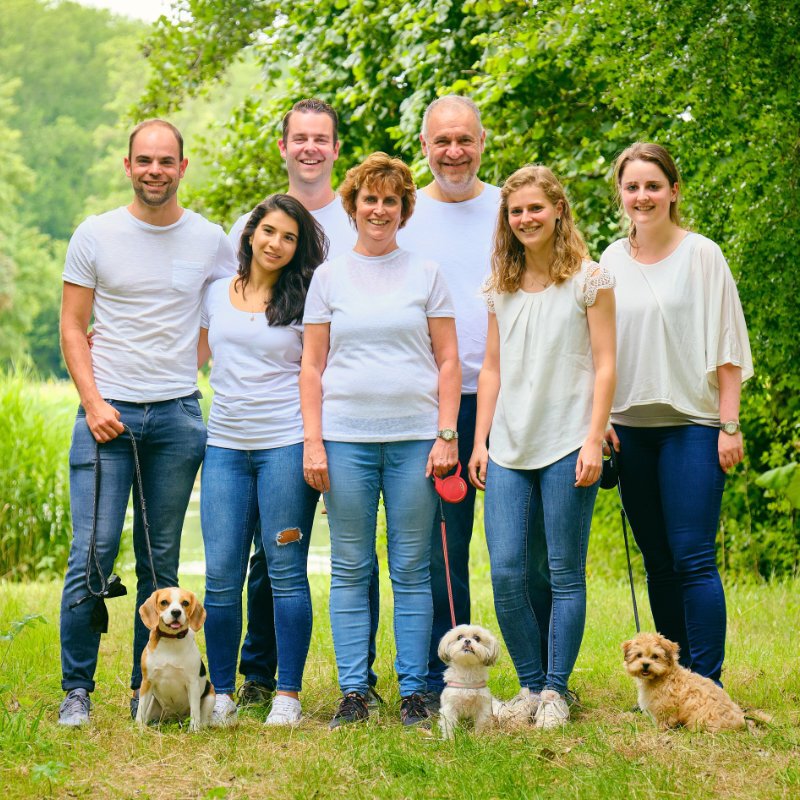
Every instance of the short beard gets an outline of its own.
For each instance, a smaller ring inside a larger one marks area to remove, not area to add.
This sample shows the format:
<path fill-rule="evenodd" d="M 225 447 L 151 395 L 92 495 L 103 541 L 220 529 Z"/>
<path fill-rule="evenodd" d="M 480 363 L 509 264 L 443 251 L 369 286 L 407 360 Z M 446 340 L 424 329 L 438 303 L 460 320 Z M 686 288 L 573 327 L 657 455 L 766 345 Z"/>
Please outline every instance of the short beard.
<path fill-rule="evenodd" d="M 175 196 L 178 187 L 174 183 L 170 185 L 165 193 L 156 197 L 149 195 L 144 187 L 140 185 L 134 187 L 134 192 L 137 198 L 145 205 L 152 208 L 158 208 L 164 205 Z"/>
<path fill-rule="evenodd" d="M 455 180 L 450 179 L 438 169 L 429 164 L 432 173 L 437 182 L 447 191 L 459 193 L 470 187 L 477 179 L 477 170 L 468 174 L 465 174 L 463 178 Z"/>

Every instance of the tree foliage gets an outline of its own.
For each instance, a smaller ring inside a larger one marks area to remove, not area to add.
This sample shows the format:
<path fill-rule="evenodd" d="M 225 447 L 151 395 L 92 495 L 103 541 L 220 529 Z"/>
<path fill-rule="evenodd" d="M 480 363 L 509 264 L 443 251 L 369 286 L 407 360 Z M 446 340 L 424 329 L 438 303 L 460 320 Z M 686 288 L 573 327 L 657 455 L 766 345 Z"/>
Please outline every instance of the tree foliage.
<path fill-rule="evenodd" d="M 742 416 L 751 468 L 758 472 L 788 462 L 798 448 L 800 420 L 800 341 L 795 331 L 798 307 L 792 256 L 796 231 L 800 229 L 800 58 L 797 8 L 764 0 L 604 0 L 577 2 L 513 0 L 298 0 L 290 5 L 269 0 L 246 4 L 224 0 L 179 0 L 175 22 L 162 18 L 147 46 L 154 76 L 140 105 L 149 113 L 167 112 L 224 78 L 226 68 L 249 51 L 262 66 L 263 91 L 247 99 L 220 127 L 213 141 L 216 174 L 201 198 L 214 215 L 230 219 L 266 193 L 286 186 L 275 143 L 282 114 L 297 99 L 315 94 L 334 104 L 342 119 L 341 170 L 374 149 L 398 153 L 424 173 L 417 140 L 422 110 L 435 96 L 447 92 L 468 93 L 480 105 L 489 135 L 481 176 L 497 183 L 519 165 L 536 160 L 551 165 L 566 183 L 582 228 L 596 254 L 622 232 L 609 181 L 613 157 L 634 140 L 653 140 L 666 144 L 678 161 L 685 179 L 684 210 L 688 224 L 720 243 L 737 279 L 751 334 L 758 375 L 746 389 Z M 785 499 L 765 499 L 744 471 L 735 476 L 726 495 L 723 524 L 726 567 L 759 574 L 799 570 L 800 532 Z"/>

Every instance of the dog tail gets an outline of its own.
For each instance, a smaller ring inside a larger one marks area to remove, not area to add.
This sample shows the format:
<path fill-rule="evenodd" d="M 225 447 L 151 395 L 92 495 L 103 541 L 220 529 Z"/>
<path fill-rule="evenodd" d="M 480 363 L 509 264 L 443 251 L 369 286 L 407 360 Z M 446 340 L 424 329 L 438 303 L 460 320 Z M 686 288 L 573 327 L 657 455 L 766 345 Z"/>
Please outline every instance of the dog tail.
<path fill-rule="evenodd" d="M 749 730 L 752 731 L 758 726 L 769 727 L 774 727 L 774 718 L 770 715 L 758 709 L 750 708 L 743 708 L 745 719 Z"/>

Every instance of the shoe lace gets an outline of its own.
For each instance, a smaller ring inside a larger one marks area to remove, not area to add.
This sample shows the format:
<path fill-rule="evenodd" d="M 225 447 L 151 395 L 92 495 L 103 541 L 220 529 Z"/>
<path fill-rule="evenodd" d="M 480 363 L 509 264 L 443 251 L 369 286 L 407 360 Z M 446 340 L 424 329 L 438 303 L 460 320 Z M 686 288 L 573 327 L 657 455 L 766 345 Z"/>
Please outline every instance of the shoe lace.
<path fill-rule="evenodd" d="M 428 717 L 427 709 L 424 702 L 424 698 L 419 693 L 414 693 L 407 697 L 403 698 L 401 705 L 406 716 L 419 717 Z"/>
<path fill-rule="evenodd" d="M 342 698 L 339 709 L 335 717 L 341 717 L 353 715 L 360 716 L 364 716 L 368 711 L 364 698 L 359 694 L 355 692 L 351 692 Z"/>
<path fill-rule="evenodd" d="M 61 712 L 66 714 L 83 713 L 87 712 L 89 707 L 89 697 L 77 690 L 73 690 L 68 693 L 63 702 L 61 708 Z"/>

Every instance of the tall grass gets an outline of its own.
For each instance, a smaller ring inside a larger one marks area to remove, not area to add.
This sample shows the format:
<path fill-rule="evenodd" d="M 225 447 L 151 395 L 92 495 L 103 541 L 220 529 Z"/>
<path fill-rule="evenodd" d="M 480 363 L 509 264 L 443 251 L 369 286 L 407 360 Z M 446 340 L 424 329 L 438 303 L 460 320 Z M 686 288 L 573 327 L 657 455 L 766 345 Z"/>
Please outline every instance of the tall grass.
<path fill-rule="evenodd" d="M 70 508 L 68 488 L 68 453 L 73 419 L 76 406 L 76 394 L 68 383 L 35 383 L 24 372 L 0 372 L 0 575 L 15 579 L 62 574 L 68 554 L 70 533 Z"/>

